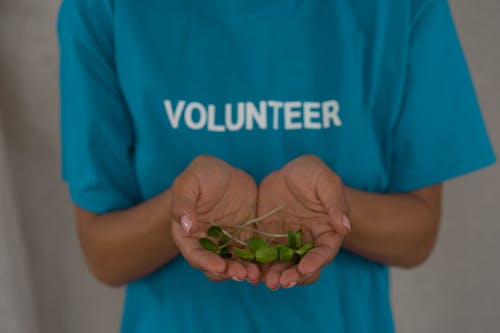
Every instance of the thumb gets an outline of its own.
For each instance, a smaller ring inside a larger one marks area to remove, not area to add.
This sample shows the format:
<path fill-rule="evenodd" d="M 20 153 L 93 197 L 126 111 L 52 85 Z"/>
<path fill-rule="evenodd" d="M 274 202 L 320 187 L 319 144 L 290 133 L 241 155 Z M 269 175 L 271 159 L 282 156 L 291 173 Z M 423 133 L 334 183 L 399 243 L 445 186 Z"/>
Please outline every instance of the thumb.
<path fill-rule="evenodd" d="M 342 180 L 332 171 L 328 169 L 328 172 L 322 173 L 317 186 L 317 194 L 321 202 L 325 208 L 329 216 L 330 222 L 333 226 L 336 232 L 342 235 L 349 233 L 351 229 L 349 220 L 347 216 L 349 209 L 343 186 Z"/>
<path fill-rule="evenodd" d="M 172 188 L 171 215 L 174 223 L 180 223 L 186 234 L 193 234 L 196 230 L 197 224 L 198 222 L 195 208 L 200 192 L 199 185 L 195 177 L 188 173 L 184 172 L 175 179 Z"/>

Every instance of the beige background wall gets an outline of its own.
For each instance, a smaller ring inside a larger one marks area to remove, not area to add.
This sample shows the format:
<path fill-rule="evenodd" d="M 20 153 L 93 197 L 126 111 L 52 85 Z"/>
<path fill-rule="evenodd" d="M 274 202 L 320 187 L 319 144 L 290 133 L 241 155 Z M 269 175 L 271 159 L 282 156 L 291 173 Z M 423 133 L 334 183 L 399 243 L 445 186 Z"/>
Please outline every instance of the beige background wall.
<path fill-rule="evenodd" d="M 66 189 L 59 176 L 58 85 L 58 66 L 55 21 L 60 0 L 0 0 L 0 127 L 0 152 L 8 158 L 1 156 L 0 193 L 0 243 L 1 258 L 0 265 L 0 332 L 35 332 L 35 324 L 42 333 L 61 333 L 116 332 L 119 324 L 123 290 L 107 288 L 99 284 L 88 274 L 77 242 L 71 208 Z M 472 176 L 452 181 L 445 189 L 444 214 L 439 242 L 431 260 L 413 271 L 393 270 L 393 301 L 395 317 L 399 332 L 409 333 L 434 332 L 500 332 L 499 312 L 500 306 L 500 241 L 500 166 L 495 166 Z M 476 85 L 492 140 L 498 153 L 500 145 L 500 0 L 450 0 Z M 11 191 L 7 191 L 7 179 L 10 183 Z M 23 264 L 25 251 L 28 265 Z M 6 248 L 7 238 L 12 245 Z M 20 311 L 24 314 L 11 317 Z"/>

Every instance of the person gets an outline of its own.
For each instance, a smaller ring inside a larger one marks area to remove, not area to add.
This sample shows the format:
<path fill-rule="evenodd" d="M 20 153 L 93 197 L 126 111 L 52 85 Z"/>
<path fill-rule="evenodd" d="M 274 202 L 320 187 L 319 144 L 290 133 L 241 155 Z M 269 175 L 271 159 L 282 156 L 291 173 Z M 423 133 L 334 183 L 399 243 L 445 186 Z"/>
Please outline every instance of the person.
<path fill-rule="evenodd" d="M 414 267 L 429 257 L 438 231 L 443 181 L 485 167 L 495 161 L 448 5 L 446 0 L 365 1 L 261 0 L 120 0 L 63 0 L 58 23 L 61 57 L 61 113 L 63 174 L 76 207 L 78 233 L 89 268 L 98 279 L 111 286 L 127 285 L 121 332 L 267 332 L 292 331 L 368 333 L 394 331 L 389 296 L 389 266 Z M 198 241 L 213 220 L 233 227 L 248 218 L 265 215 L 282 204 L 284 209 L 262 221 L 263 230 L 292 229 L 303 227 L 304 237 L 315 245 L 298 264 L 281 263 L 265 265 L 222 258 L 202 248 Z"/>

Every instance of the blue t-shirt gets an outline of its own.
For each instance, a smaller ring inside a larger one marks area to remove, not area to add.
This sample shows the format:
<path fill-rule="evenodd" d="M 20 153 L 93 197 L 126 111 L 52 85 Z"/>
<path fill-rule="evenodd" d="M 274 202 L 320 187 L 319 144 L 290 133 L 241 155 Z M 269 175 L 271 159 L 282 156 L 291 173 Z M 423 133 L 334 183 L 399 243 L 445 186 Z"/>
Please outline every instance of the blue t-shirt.
<path fill-rule="evenodd" d="M 443 0 L 104 0 L 64 0 L 59 19 L 61 58 L 63 174 L 75 204 L 96 214 L 130 207 L 164 191 L 198 154 L 211 154 L 249 172 L 258 183 L 264 176 L 301 154 L 316 154 L 352 188 L 379 193 L 411 191 L 490 165 L 494 158 L 447 2 Z M 180 256 L 149 275 L 128 284 L 121 332 L 285 332 L 289 331 L 369 333 L 393 331 L 389 296 L 388 267 L 342 249 L 333 262 L 325 267 L 317 284 L 272 292 L 261 286 L 235 282 L 212 283 Z"/>

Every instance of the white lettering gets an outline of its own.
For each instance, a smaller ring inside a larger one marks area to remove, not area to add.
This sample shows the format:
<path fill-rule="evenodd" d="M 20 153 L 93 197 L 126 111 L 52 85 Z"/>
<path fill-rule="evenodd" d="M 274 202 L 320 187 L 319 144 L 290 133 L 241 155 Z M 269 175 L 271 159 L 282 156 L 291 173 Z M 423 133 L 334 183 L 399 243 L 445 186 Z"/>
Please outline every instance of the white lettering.
<path fill-rule="evenodd" d="M 164 101 L 164 106 L 166 110 L 167 116 L 171 124 L 174 129 L 177 129 L 179 125 L 180 118 L 186 103 L 184 100 L 180 100 L 177 104 L 174 112 L 172 107 L 172 103 L 169 99 Z"/>
<path fill-rule="evenodd" d="M 340 117 L 340 106 L 338 100 L 316 101 L 288 101 L 264 100 L 257 102 L 243 101 L 224 104 L 224 114 L 220 113 L 217 119 L 217 104 L 205 104 L 195 101 L 187 103 L 186 100 L 180 100 L 176 103 L 175 108 L 171 100 L 164 100 L 163 102 L 168 121 L 173 129 L 178 129 L 182 118 L 186 127 L 193 130 L 205 130 L 209 132 L 218 132 L 248 130 L 248 131 L 256 129 L 263 130 L 271 129 L 297 130 L 303 129 L 318 130 L 343 126 Z"/>
<path fill-rule="evenodd" d="M 191 102 L 186 107 L 184 116 L 186 125 L 191 129 L 195 130 L 199 130 L 206 126 L 207 120 L 207 113 L 205 108 L 201 103 L 195 102 Z M 196 123 L 193 117 L 193 113 L 196 109 L 199 113 L 199 117 L 197 122 Z"/>
<path fill-rule="evenodd" d="M 223 132 L 226 130 L 225 129 L 224 125 L 220 125 L 215 124 L 215 119 L 216 115 L 215 110 L 215 105 L 211 104 L 209 105 L 208 106 L 208 131 L 217 132 Z"/>
<path fill-rule="evenodd" d="M 332 122 L 337 127 L 341 126 L 343 124 L 342 123 L 338 115 L 338 114 L 340 110 L 338 101 L 334 100 L 329 100 L 331 101 L 325 101 L 322 106 L 323 116 L 323 127 L 325 128 L 329 128 L 331 124 L 329 123 Z"/>
<path fill-rule="evenodd" d="M 232 117 L 232 104 L 230 103 L 226 103 L 225 108 L 225 124 L 227 128 L 228 131 L 237 131 L 241 129 L 243 127 L 245 119 L 244 116 L 244 104 L 242 103 L 238 103 L 237 110 L 236 122 L 233 122 Z"/>
<path fill-rule="evenodd" d="M 283 104 L 282 102 L 276 101 L 268 101 L 268 106 L 272 108 L 273 120 L 273 129 L 275 130 L 279 129 L 279 111 L 281 107 L 282 109 Z"/>
<path fill-rule="evenodd" d="M 255 122 L 260 129 L 267 129 L 267 110 L 265 101 L 261 101 L 259 104 L 259 111 L 256 107 L 254 103 L 250 102 L 246 102 L 246 130 L 253 130 L 253 123 Z"/>
<path fill-rule="evenodd" d="M 301 129 L 302 127 L 302 123 L 300 122 L 292 122 L 296 119 L 299 119 L 301 116 L 300 108 L 302 104 L 301 102 L 295 102 L 285 102 L 284 105 L 284 117 L 285 123 L 284 128 L 287 130 L 294 130 Z"/>
<path fill-rule="evenodd" d="M 320 112 L 319 110 L 321 106 L 320 103 L 316 102 L 304 102 L 303 107 L 304 113 L 303 111 L 304 121 L 304 128 L 307 129 L 321 129 L 321 123 L 315 122 L 313 122 L 314 119 L 318 119 L 321 117 Z"/>

